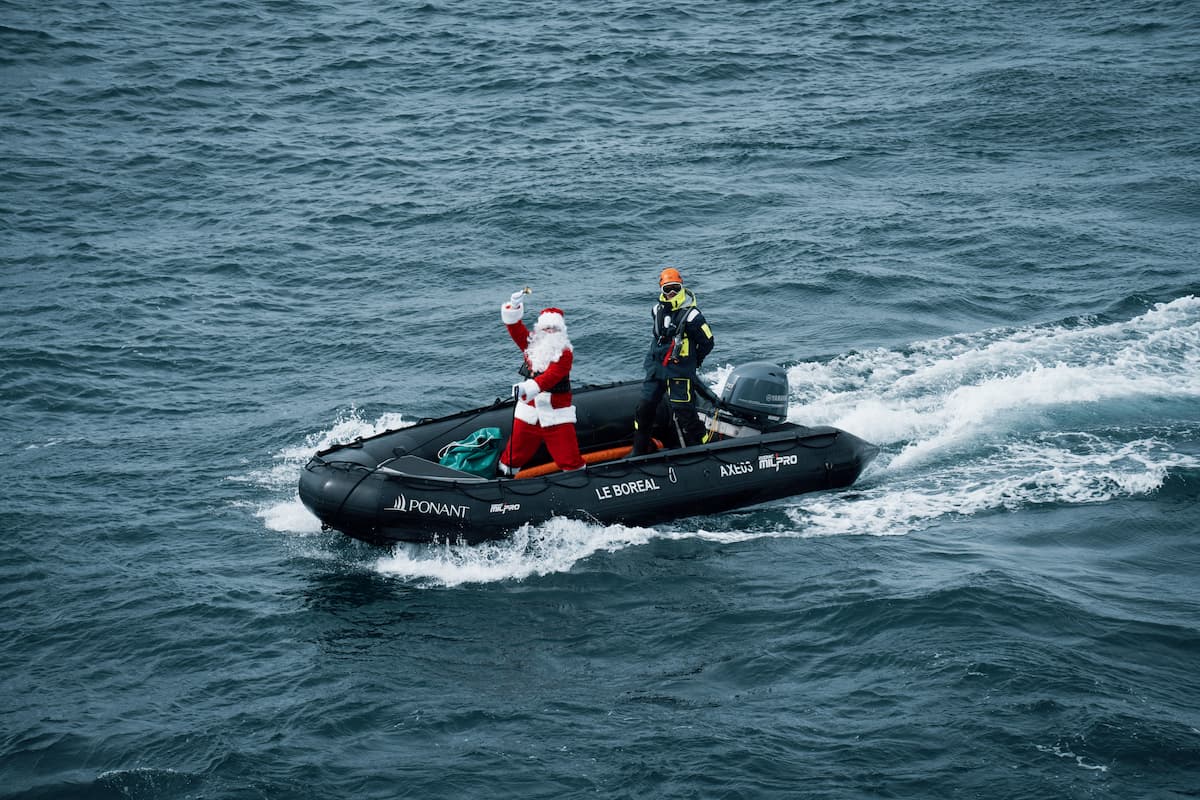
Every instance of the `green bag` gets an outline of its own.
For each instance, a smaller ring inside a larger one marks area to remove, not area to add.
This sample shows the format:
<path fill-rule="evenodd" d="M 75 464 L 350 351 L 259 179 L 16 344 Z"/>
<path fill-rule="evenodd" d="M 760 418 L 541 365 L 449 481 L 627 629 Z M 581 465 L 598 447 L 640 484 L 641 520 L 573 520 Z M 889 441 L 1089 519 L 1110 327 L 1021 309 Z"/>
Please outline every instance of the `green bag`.
<path fill-rule="evenodd" d="M 478 429 L 465 439 L 447 444 L 438 453 L 439 461 L 441 465 L 479 476 L 490 478 L 496 475 L 498 461 L 503 447 L 500 428 L 490 427 Z"/>

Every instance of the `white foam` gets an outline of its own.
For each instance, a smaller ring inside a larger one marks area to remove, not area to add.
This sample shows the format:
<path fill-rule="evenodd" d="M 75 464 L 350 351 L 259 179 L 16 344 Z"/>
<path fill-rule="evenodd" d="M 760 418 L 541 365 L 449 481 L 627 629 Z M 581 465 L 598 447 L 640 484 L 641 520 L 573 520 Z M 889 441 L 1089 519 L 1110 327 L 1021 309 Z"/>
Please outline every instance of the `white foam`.
<path fill-rule="evenodd" d="M 378 572 L 424 586 L 456 586 L 464 584 L 526 579 L 530 577 L 569 571 L 576 563 L 598 552 L 610 552 L 649 542 L 657 534 L 650 529 L 618 525 L 606 526 L 560 518 L 556 518 L 537 526 L 525 526 L 508 539 L 471 546 L 447 544 L 435 546 L 399 546 L 389 555 L 379 559 L 374 566 Z"/>
<path fill-rule="evenodd" d="M 22 449 L 29 450 L 48 448 L 56 446 L 66 441 L 63 439 L 51 439 L 41 443 L 35 442 L 26 444 Z"/>
<path fill-rule="evenodd" d="M 1084 757 L 1076 754 L 1068 749 L 1064 748 L 1057 744 L 1053 746 L 1035 745 L 1036 749 L 1040 752 L 1062 758 L 1074 760 L 1077 766 L 1090 771 L 1107 772 L 1107 766 L 1098 764 L 1092 764 L 1086 763 Z"/>
<path fill-rule="evenodd" d="M 919 342 L 902 352 L 880 350 L 852 354 L 827 362 L 805 362 L 788 369 L 793 401 L 788 419 L 803 424 L 833 424 L 881 445 L 898 445 L 901 451 L 889 462 L 893 470 L 921 465 L 943 452 L 1011 430 L 1048 408 L 1093 405 L 1118 400 L 1166 398 L 1200 399 L 1200 300 L 1190 296 L 1160 305 L 1128 322 L 1096 326 L 1064 326 L 998 331 Z"/>
<path fill-rule="evenodd" d="M 321 532 L 320 522 L 301 502 L 295 491 L 299 472 L 316 451 L 414 424 L 400 413 L 388 412 L 372 421 L 364 420 L 356 408 L 352 408 L 336 417 L 330 428 L 308 435 L 301 444 L 287 446 L 273 456 L 273 465 L 267 469 L 252 470 L 244 475 L 229 476 L 228 480 L 257 486 L 273 491 L 288 491 L 286 498 L 260 506 L 254 513 L 270 531 L 309 534 Z"/>
<path fill-rule="evenodd" d="M 289 501 L 270 504 L 261 508 L 256 511 L 256 516 L 263 520 L 264 525 L 270 530 L 280 532 L 303 534 L 315 534 L 321 532 L 321 524 L 318 518 L 307 509 L 296 495 Z"/>
<path fill-rule="evenodd" d="M 1105 502 L 1118 498 L 1146 495 L 1160 489 L 1172 469 L 1200 467 L 1200 459 L 1173 451 L 1166 443 L 1151 439 L 1121 443 L 1089 434 L 1059 434 L 1005 444 L 988 456 L 952 463 L 938 469 L 895 474 L 884 468 L 851 493 L 801 496 L 787 513 L 798 529 L 808 536 L 848 534 L 897 535 L 927 528 L 946 518 L 963 517 L 1051 504 L 1083 504 Z"/>
<path fill-rule="evenodd" d="M 1196 468 L 1198 459 L 1172 450 L 1167 437 L 1129 436 L 1126 431 L 1154 430 L 1154 417 L 1143 412 L 1149 403 L 1182 401 L 1181 409 L 1200 398 L 1200 299 L 1190 296 L 1158 305 L 1132 320 L 1117 323 L 1059 325 L 990 331 L 915 343 L 903 351 L 856 352 L 827 362 L 803 362 L 788 370 L 793 399 L 789 419 L 804 424 L 833 424 L 883 446 L 882 454 L 852 493 L 799 497 L 788 514 L 805 536 L 846 533 L 899 534 L 924 528 L 947 516 L 986 513 L 1046 503 L 1082 504 L 1157 492 L 1171 470 Z M 1200 417 L 1189 414 L 1173 423 L 1185 427 L 1185 437 L 1200 427 Z M 1059 419 L 1083 425 L 1072 432 L 1055 425 Z M 1090 419 L 1104 420 L 1098 427 L 1086 427 Z"/>

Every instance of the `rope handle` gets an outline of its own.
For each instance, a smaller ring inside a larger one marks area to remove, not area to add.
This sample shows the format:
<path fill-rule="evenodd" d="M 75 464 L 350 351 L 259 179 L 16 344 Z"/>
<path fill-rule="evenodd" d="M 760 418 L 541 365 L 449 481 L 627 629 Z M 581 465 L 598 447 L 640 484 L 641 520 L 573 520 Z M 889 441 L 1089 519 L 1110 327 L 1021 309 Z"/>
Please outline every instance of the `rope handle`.
<path fill-rule="evenodd" d="M 475 442 L 457 441 L 453 441 L 441 448 L 438 452 L 438 459 L 444 458 L 451 448 L 458 447 L 465 449 L 479 448 L 487 445 L 496 440 L 495 437 L 489 437 Z"/>

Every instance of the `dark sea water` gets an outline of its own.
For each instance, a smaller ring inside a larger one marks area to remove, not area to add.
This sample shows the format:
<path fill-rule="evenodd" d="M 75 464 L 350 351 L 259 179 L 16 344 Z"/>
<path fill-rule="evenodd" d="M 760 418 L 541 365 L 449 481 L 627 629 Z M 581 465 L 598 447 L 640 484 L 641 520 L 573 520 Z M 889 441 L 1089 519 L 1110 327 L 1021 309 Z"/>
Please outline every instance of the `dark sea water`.
<path fill-rule="evenodd" d="M 7 798 L 1197 798 L 1200 792 L 1200 11 L 1195 1 L 1000 2 L 385 2 L 50 0 L 0 3 L 0 520 L 0 796 Z M 497 317 L 500 302 L 528 284 L 535 304 L 566 308 L 580 384 L 638 378 L 658 270 L 675 265 L 698 295 L 718 341 L 703 377 L 718 385 L 736 364 L 765 358 L 788 366 L 793 422 L 838 425 L 882 446 L 881 455 L 853 488 L 649 529 L 555 521 L 490 546 L 377 548 L 324 532 L 296 498 L 298 472 L 315 448 L 490 402 L 513 383 L 518 358 Z"/>

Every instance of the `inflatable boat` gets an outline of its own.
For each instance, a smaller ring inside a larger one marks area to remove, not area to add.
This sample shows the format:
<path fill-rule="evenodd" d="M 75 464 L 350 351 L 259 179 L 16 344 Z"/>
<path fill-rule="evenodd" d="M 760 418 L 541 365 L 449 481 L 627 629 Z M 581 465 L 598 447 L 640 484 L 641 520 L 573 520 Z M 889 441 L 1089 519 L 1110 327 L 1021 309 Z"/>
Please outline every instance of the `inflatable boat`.
<path fill-rule="evenodd" d="M 736 368 L 726 379 L 721 396 L 711 395 L 696 402 L 710 441 L 685 448 L 664 404 L 653 431 L 657 451 L 630 457 L 634 410 L 639 398 L 641 381 L 575 389 L 576 431 L 586 467 L 571 472 L 558 471 L 543 447 L 526 468 L 512 478 L 473 474 L 439 464 L 439 455 L 449 443 L 465 439 L 481 428 L 499 428 L 505 441 L 511 431 L 515 399 L 499 399 L 492 405 L 363 438 L 317 452 L 301 471 L 298 496 L 326 527 L 372 543 L 413 542 L 461 542 L 471 544 L 504 537 L 517 528 L 559 516 L 607 524 L 648 525 L 689 516 L 714 514 L 794 495 L 850 486 L 877 453 L 876 446 L 834 427 L 809 427 L 787 422 L 787 377 L 782 368 L 759 361 Z"/>

